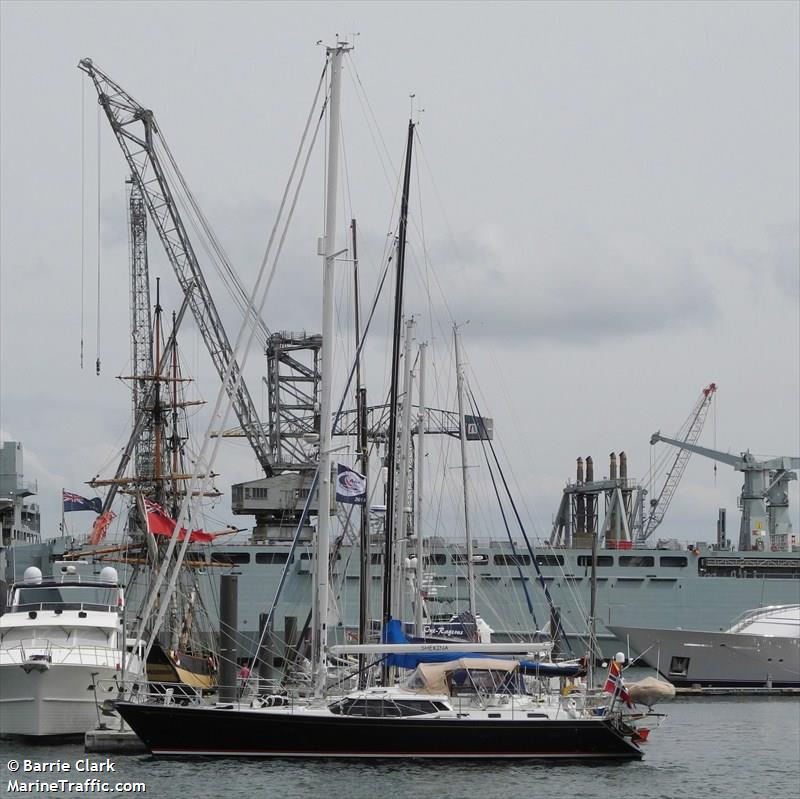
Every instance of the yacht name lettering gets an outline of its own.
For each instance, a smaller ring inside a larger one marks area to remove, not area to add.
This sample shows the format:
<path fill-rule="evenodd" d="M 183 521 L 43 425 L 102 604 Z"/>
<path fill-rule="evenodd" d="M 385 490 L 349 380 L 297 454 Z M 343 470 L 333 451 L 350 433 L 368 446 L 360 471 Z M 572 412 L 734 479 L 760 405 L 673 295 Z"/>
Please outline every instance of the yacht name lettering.
<path fill-rule="evenodd" d="M 116 765 L 108 757 L 101 761 L 94 761 L 87 758 L 82 758 L 73 762 L 59 759 L 51 761 L 35 761 L 27 759 L 22 760 L 22 771 L 28 773 L 51 773 L 55 772 L 64 773 L 74 771 L 80 773 L 97 773 L 102 772 L 111 773 L 116 771 Z"/>
<path fill-rule="evenodd" d="M 450 645 L 446 644 L 428 644 L 430 645 L 425 645 L 420 648 L 424 651 L 448 651 Z"/>

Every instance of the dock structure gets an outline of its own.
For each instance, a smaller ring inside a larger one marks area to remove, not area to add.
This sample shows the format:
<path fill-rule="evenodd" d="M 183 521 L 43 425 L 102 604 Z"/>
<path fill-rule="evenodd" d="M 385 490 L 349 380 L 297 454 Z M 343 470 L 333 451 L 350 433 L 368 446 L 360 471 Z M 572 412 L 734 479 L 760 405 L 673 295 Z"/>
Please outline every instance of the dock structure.
<path fill-rule="evenodd" d="M 740 686 L 708 686 L 692 685 L 694 686 L 676 687 L 676 698 L 692 697 L 725 696 L 750 697 L 777 696 L 783 696 L 800 697 L 800 688 L 796 687 Z"/>
<path fill-rule="evenodd" d="M 85 753 L 124 754 L 133 754 L 146 753 L 148 749 L 135 732 L 125 725 L 122 729 L 102 727 L 85 732 L 84 749 Z"/>

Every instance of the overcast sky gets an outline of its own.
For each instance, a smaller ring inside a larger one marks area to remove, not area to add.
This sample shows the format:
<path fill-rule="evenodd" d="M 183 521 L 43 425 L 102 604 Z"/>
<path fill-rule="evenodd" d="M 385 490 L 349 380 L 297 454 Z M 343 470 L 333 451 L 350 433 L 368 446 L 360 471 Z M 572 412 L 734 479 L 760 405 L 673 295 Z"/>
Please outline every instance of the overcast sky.
<path fill-rule="evenodd" d="M 0 429 L 4 438 L 24 442 L 27 479 L 38 480 L 46 535 L 57 534 L 61 488 L 92 494 L 84 481 L 113 471 L 130 423 L 129 390 L 115 377 L 129 372 L 127 229 L 123 158 L 104 118 L 100 135 L 100 251 L 98 260 L 97 95 L 76 62 L 88 56 L 155 114 L 179 166 L 246 285 L 252 284 L 324 61 L 318 42 L 359 34 L 344 73 L 343 126 L 346 166 L 341 231 L 352 213 L 359 221 L 365 295 L 373 292 L 387 235 L 396 226 L 395 194 L 412 94 L 419 123 L 411 216 L 408 311 L 420 317 L 418 339 L 432 339 L 440 405 L 452 400 L 450 327 L 461 322 L 472 386 L 482 399 L 539 534 L 546 535 L 577 456 L 592 455 L 603 477 L 609 451 L 627 451 L 632 476 L 648 471 L 651 432 L 675 433 L 705 385 L 718 383 L 717 407 L 700 441 L 711 448 L 768 455 L 800 455 L 799 5 L 793 2 L 681 3 L 19 3 L 0 3 L 0 280 L 2 325 Z M 319 330 L 320 267 L 315 238 L 322 233 L 322 148 L 318 146 L 264 315 L 269 328 Z M 659 535 L 712 540 L 718 507 L 728 507 L 730 538 L 738 539 L 739 474 L 694 457 Z M 258 476 L 254 459 L 242 442 L 226 445 L 219 464 L 217 517 L 230 522 L 228 485 Z M 203 396 L 213 401 L 217 383 L 195 331 L 187 329 L 183 350 Z M 178 289 L 151 227 L 151 272 L 161 276 L 165 308 L 177 307 Z M 386 370 L 384 313 L 367 365 L 377 393 Z M 238 324 L 231 302 L 210 269 L 204 266 L 232 339 Z M 263 357 L 256 350 L 246 370 L 252 393 L 261 408 Z M 478 538 L 499 534 L 479 510 Z M 443 474 L 458 461 L 453 448 L 437 465 Z M 342 300 L 340 342 L 347 340 L 347 302 Z M 797 534 L 799 497 L 795 482 L 791 497 Z M 82 306 L 85 367 L 79 368 Z"/>

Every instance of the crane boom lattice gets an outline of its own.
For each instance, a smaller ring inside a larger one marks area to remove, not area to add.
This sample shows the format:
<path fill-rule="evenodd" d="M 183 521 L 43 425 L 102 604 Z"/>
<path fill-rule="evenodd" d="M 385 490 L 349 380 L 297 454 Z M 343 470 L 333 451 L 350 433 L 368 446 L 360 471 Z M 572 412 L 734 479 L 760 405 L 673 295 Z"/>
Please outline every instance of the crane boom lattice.
<path fill-rule="evenodd" d="M 673 461 L 658 497 L 650 501 L 651 509 L 642 533 L 641 540 L 646 540 L 661 523 L 676 492 L 681 479 L 692 453 L 687 449 L 680 449 Z M 717 388 L 716 383 L 711 383 L 703 389 L 689 416 L 676 437 L 684 443 L 695 445 L 701 434 L 712 400 Z"/>
<path fill-rule="evenodd" d="M 142 410 L 147 404 L 149 397 L 149 386 L 144 378 L 154 374 L 152 331 L 152 321 L 147 250 L 147 212 L 140 186 L 131 178 L 129 197 L 129 230 L 131 297 L 131 354 L 133 370 L 132 390 L 134 414 Z M 152 474 L 154 470 L 154 451 L 152 421 L 148 420 L 137 439 L 135 460 L 137 474 Z"/>
<path fill-rule="evenodd" d="M 222 380 L 231 368 L 231 380 L 227 383 L 233 407 L 240 425 L 265 473 L 271 476 L 272 468 L 268 440 L 234 357 L 233 352 L 187 233 L 157 151 L 157 143 L 168 153 L 163 137 L 159 131 L 152 111 L 146 109 L 93 64 L 90 59 L 82 59 L 78 67 L 91 77 L 103 109 L 126 159 L 132 175 L 142 194 L 152 221 L 157 231 L 218 374 Z"/>

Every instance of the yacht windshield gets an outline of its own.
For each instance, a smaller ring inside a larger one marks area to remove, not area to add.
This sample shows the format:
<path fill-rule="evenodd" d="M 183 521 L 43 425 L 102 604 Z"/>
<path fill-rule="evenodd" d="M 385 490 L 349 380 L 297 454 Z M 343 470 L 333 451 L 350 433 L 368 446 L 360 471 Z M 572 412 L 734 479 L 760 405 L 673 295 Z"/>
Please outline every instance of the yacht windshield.
<path fill-rule="evenodd" d="M 18 588 L 14 609 L 21 612 L 35 610 L 94 610 L 105 611 L 116 610 L 118 602 L 118 588 L 114 586 L 80 585 L 55 585 L 51 586 L 35 586 Z"/>

